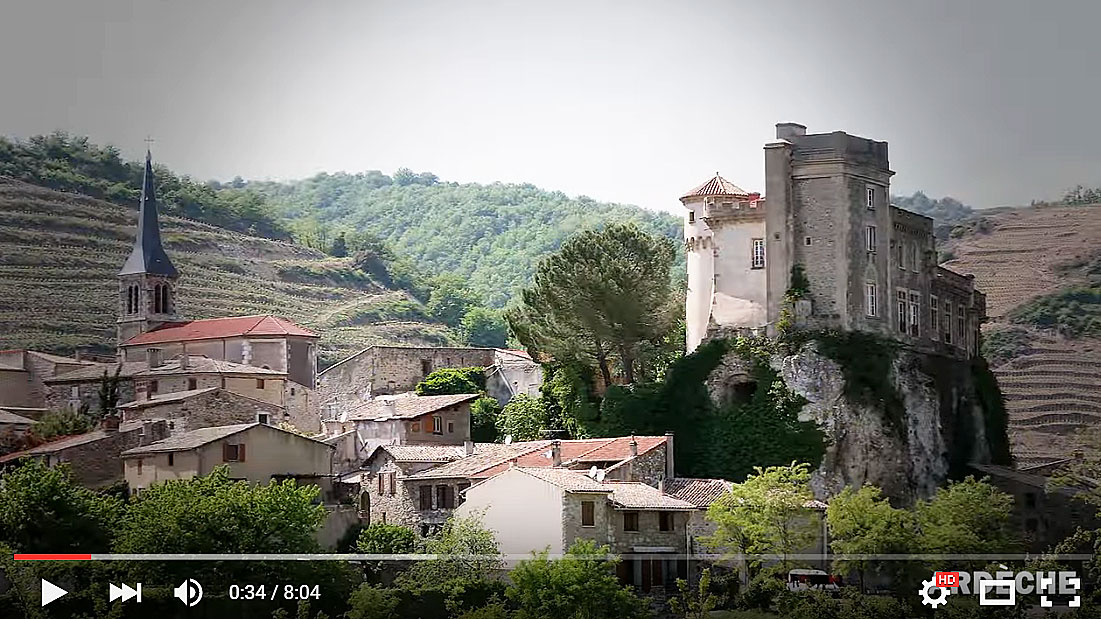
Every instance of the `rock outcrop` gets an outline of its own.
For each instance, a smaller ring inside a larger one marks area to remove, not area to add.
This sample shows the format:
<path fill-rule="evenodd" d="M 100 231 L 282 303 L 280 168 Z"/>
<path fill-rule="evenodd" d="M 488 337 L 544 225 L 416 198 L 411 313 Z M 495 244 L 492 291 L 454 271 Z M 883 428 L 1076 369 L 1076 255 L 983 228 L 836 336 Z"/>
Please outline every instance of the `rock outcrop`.
<path fill-rule="evenodd" d="M 883 375 L 893 393 L 890 403 L 846 387 L 846 371 L 838 361 L 827 357 L 812 340 L 795 352 L 772 355 L 768 362 L 790 390 L 807 400 L 800 412 L 800 420 L 816 422 L 827 440 L 826 452 L 812 479 L 812 488 L 818 498 L 829 498 L 846 486 L 877 485 L 896 503 L 905 504 L 931 496 L 950 476 L 955 477 L 967 462 L 991 462 L 991 452 L 987 435 L 987 417 L 973 381 L 971 363 L 900 349 L 895 351 Z M 714 404 L 721 405 L 747 391 L 747 381 L 751 381 L 748 362 L 730 351 L 705 381 Z"/>

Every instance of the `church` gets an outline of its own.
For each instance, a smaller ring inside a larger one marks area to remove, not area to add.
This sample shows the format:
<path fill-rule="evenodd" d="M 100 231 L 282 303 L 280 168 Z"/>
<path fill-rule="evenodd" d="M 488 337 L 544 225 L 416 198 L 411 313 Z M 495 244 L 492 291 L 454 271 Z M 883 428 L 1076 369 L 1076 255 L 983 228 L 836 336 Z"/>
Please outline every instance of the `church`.
<path fill-rule="evenodd" d="M 807 134 L 805 126 L 794 123 L 776 124 L 776 140 L 765 145 L 765 195 L 745 190 L 717 174 L 679 198 L 685 208 L 684 237 L 688 276 L 686 307 L 687 350 L 691 352 L 709 337 L 747 333 L 776 334 L 786 311 L 800 328 L 866 331 L 893 338 L 918 349 L 955 358 L 969 358 L 978 354 L 979 329 L 986 317 L 985 296 L 975 288 L 973 276 L 959 274 L 938 265 L 932 219 L 891 205 L 888 144 L 841 132 Z"/>
<path fill-rule="evenodd" d="M 314 393 L 317 382 L 317 345 L 319 335 L 282 317 L 265 315 L 189 320 L 179 316 L 176 295 L 180 275 L 162 245 L 151 153 L 147 152 L 139 206 L 137 232 L 133 249 L 118 274 L 117 364 L 95 363 L 45 379 L 51 390 L 51 406 L 73 408 L 98 406 L 98 390 L 104 374 L 118 372 L 120 380 L 120 407 L 124 420 L 158 417 L 178 420 L 177 429 L 257 421 L 290 423 L 305 431 L 316 432 L 321 429 Z"/>

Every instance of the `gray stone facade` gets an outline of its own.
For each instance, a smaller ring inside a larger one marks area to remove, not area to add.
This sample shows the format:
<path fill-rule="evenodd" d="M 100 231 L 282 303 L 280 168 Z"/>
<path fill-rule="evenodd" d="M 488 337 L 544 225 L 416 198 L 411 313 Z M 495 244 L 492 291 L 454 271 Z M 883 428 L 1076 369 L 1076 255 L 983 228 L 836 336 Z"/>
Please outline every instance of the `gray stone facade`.
<path fill-rule="evenodd" d="M 445 368 L 486 367 L 487 393 L 503 405 L 517 393 L 537 395 L 542 382 L 542 368 L 523 353 L 489 348 L 428 348 L 389 346 L 372 346 L 326 369 L 318 375 L 317 397 L 324 417 L 335 417 L 346 407 L 380 395 L 390 395 L 413 391 L 418 384 L 433 371 Z"/>
<path fill-rule="evenodd" d="M 272 425 L 285 421 L 297 427 L 301 424 L 308 425 L 310 418 L 297 419 L 288 415 L 283 407 L 216 388 L 181 394 L 170 394 L 141 401 L 135 401 L 119 407 L 124 421 L 135 421 L 143 419 L 166 419 L 171 423 L 173 432 L 182 432 L 202 428 L 256 422 L 260 414 L 266 414 Z"/>
<path fill-rule="evenodd" d="M 23 457 L 40 458 L 48 467 L 67 462 L 70 466 L 73 479 L 84 487 L 97 488 L 106 486 L 124 480 L 124 467 L 120 454 L 129 449 L 146 445 L 167 437 L 170 433 L 167 421 L 152 421 L 124 423 L 120 427 L 112 429 L 108 426 L 85 434 L 62 439 L 22 452 L 11 454 L 0 458 L 0 466 L 14 465 Z"/>
<path fill-rule="evenodd" d="M 836 132 L 810 135 L 802 125 L 783 123 L 776 126 L 776 141 L 765 145 L 766 199 L 756 199 L 756 193 L 736 196 L 713 181 L 715 189 L 697 190 L 681 199 L 689 212 L 685 224 L 696 236 L 685 241 L 689 255 L 689 310 L 690 350 L 699 341 L 703 317 L 710 309 L 711 327 L 760 328 L 773 334 L 785 310 L 795 310 L 799 327 L 866 331 L 899 339 L 916 348 L 963 359 L 977 354 L 978 328 L 985 319 L 985 298 L 971 279 L 938 266 L 931 219 L 890 205 L 890 170 L 887 143 Z M 750 236 L 764 243 L 765 290 L 744 290 L 720 279 L 722 274 L 750 264 Z M 808 282 L 805 308 L 787 308 L 792 268 L 801 266 Z M 746 214 L 764 210 L 764 230 L 757 229 L 754 219 L 711 216 L 722 200 L 730 200 L 733 211 Z M 763 321 L 754 311 L 724 315 L 716 309 L 726 305 L 754 305 L 763 294 L 768 300 Z M 737 291 L 741 298 L 730 301 L 719 292 Z M 711 229 L 702 229 L 695 219 L 700 212 Z M 702 282 L 700 273 L 714 273 L 714 283 Z M 698 237 L 712 240 L 712 245 L 698 242 Z M 746 228 L 738 235 L 734 228 Z"/>

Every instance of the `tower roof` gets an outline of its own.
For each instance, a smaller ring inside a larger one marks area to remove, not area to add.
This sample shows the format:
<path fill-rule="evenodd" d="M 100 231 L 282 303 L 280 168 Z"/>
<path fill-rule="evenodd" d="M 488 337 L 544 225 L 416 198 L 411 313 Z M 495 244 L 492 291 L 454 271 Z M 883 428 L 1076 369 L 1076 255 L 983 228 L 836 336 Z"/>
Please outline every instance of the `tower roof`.
<path fill-rule="evenodd" d="M 730 196 L 742 198 L 750 198 L 750 193 L 744 190 L 722 177 L 716 172 L 715 176 L 704 183 L 694 188 L 681 197 L 682 200 L 692 197 L 711 196 Z"/>
<path fill-rule="evenodd" d="M 119 274 L 124 275 L 145 273 L 170 277 L 178 277 L 178 273 L 163 248 L 160 235 L 154 184 L 154 177 L 151 161 L 151 153 L 147 150 L 139 210 L 139 218 L 135 243 L 132 251 Z"/>

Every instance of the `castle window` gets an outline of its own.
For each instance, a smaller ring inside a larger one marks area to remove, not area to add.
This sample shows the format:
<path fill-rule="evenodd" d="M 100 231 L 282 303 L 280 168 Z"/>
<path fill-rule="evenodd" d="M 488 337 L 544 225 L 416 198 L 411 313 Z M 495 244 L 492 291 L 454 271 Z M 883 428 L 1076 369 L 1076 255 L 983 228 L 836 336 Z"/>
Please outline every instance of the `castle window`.
<path fill-rule="evenodd" d="M 869 210 L 874 210 L 875 206 L 875 188 L 871 186 L 866 186 L 866 205 Z"/>
<path fill-rule="evenodd" d="M 867 316 L 874 317 L 878 316 L 877 297 L 877 287 L 875 283 L 867 283 L 866 287 L 865 308 Z"/>
<path fill-rule="evenodd" d="M 197 388 L 197 379 L 193 378 L 188 378 L 187 381 L 187 386 L 188 390 L 196 390 Z"/>
<path fill-rule="evenodd" d="M 907 293 L 903 290 L 899 290 L 897 293 L 897 309 L 898 331 L 904 334 L 907 333 Z"/>
<path fill-rule="evenodd" d="M 166 284 L 161 285 L 161 313 L 170 313 L 170 287 Z"/>
<path fill-rule="evenodd" d="M 261 390 L 265 389 L 265 380 L 263 379 L 256 379 L 256 389 Z"/>
<path fill-rule="evenodd" d="M 162 299 L 161 290 L 161 285 L 154 285 L 154 303 L 153 312 L 157 314 L 162 313 L 161 304 Z"/>
<path fill-rule="evenodd" d="M 812 238 L 809 236 L 805 236 L 804 239 L 804 246 L 808 246 L 812 245 Z"/>
<path fill-rule="evenodd" d="M 443 434 L 443 422 L 442 417 L 437 415 L 432 417 L 433 423 L 433 428 L 432 432 L 435 434 Z"/>
<path fill-rule="evenodd" d="M 764 268 L 765 264 L 765 246 L 764 239 L 758 238 L 752 240 L 751 268 L 756 269 Z"/>
<path fill-rule="evenodd" d="M 950 300 L 945 300 L 944 305 L 944 314 L 943 341 L 948 344 L 952 344 L 952 306 Z"/>
<path fill-rule="evenodd" d="M 910 292 L 909 295 L 909 308 L 910 312 L 909 321 L 910 335 L 917 337 L 920 335 L 919 316 L 920 297 L 918 293 Z"/>
<path fill-rule="evenodd" d="M 453 433 L 454 431 L 454 422 L 449 421 L 447 424 L 447 432 L 449 433 Z"/>
<path fill-rule="evenodd" d="M 932 336 L 935 340 L 937 337 L 937 333 L 939 326 L 939 300 L 937 296 L 931 294 L 930 299 L 930 328 Z"/>
<path fill-rule="evenodd" d="M 688 222 L 691 224 L 695 223 L 695 212 L 693 211 L 689 211 L 688 216 Z"/>
<path fill-rule="evenodd" d="M 868 225 L 866 228 L 866 248 L 867 252 L 872 253 L 876 252 L 877 243 L 876 226 L 872 225 Z"/>

